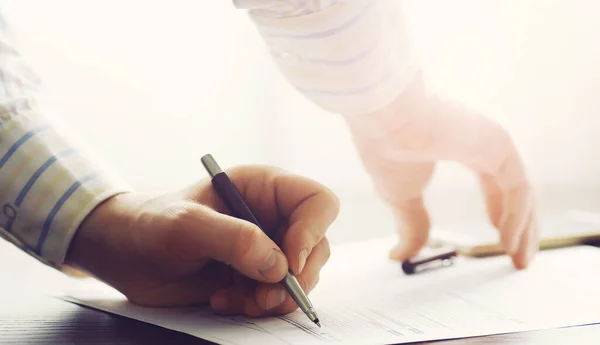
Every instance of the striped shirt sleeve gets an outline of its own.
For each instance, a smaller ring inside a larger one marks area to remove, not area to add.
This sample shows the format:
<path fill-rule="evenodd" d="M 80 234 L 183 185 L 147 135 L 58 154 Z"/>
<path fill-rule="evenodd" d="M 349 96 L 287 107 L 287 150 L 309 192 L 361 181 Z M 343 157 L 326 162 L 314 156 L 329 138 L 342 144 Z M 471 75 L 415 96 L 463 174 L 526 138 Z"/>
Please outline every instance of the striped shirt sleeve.
<path fill-rule="evenodd" d="M 306 97 L 327 111 L 348 115 L 373 113 L 385 108 L 395 100 L 416 76 L 418 69 L 407 23 L 404 17 L 403 0 L 233 0 L 237 8 L 247 10 L 270 51 L 279 69 L 289 82 Z"/>
<path fill-rule="evenodd" d="M 60 269 L 72 238 L 80 223 L 96 206 L 113 195 L 130 190 L 126 184 L 99 166 L 78 148 L 71 145 L 43 114 L 44 110 L 36 101 L 40 84 L 36 75 L 29 70 L 12 43 L 1 16 L 0 33 L 0 235 L 45 264 Z"/>

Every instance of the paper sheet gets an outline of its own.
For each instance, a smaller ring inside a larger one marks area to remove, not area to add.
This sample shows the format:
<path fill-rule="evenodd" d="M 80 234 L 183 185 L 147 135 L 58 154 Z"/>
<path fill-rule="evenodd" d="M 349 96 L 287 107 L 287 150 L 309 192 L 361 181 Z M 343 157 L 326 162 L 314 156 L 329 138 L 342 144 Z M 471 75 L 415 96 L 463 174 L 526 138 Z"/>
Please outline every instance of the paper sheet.
<path fill-rule="evenodd" d="M 129 304 L 120 294 L 99 284 L 85 284 L 70 291 L 61 298 L 83 305 L 169 328 L 222 344 L 316 344 L 339 343 L 349 344 L 400 343 L 485 335 L 587 324 L 600 322 L 600 298 L 596 295 L 600 289 L 600 250 L 592 247 L 577 247 L 541 252 L 528 270 L 517 271 L 512 268 L 509 258 L 505 256 L 482 259 L 460 258 L 453 266 L 412 276 L 404 276 L 398 264 L 387 260 L 386 252 L 396 239 L 381 239 L 333 248 L 331 261 L 324 268 L 318 288 L 309 296 L 319 313 L 323 329 L 313 326 L 299 310 L 282 318 L 251 319 L 240 317 L 217 317 L 205 308 L 148 309 Z"/>

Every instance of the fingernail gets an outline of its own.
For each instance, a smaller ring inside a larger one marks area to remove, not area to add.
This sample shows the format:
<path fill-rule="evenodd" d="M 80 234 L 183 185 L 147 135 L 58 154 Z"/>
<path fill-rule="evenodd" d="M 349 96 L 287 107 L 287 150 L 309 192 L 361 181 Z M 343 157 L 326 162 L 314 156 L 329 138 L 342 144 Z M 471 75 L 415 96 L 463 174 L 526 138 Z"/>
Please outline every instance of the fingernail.
<path fill-rule="evenodd" d="M 267 310 L 270 310 L 282 304 L 286 297 L 286 293 L 283 289 L 277 288 L 273 288 L 268 292 L 266 300 L 266 306 Z"/>
<path fill-rule="evenodd" d="M 405 251 L 403 246 L 399 244 L 400 245 L 397 245 L 390 251 L 389 256 L 391 259 L 398 260 L 404 259 L 404 255 Z"/>
<path fill-rule="evenodd" d="M 298 274 L 300 274 L 305 266 L 308 254 L 308 250 L 306 249 L 304 249 L 300 251 L 299 255 L 299 259 Z"/>
<path fill-rule="evenodd" d="M 263 266 L 259 270 L 262 275 L 269 280 L 273 279 L 280 275 L 281 267 L 279 266 L 284 266 L 282 263 L 286 261 L 285 256 L 280 252 L 274 249 L 273 249 L 271 254 Z"/>

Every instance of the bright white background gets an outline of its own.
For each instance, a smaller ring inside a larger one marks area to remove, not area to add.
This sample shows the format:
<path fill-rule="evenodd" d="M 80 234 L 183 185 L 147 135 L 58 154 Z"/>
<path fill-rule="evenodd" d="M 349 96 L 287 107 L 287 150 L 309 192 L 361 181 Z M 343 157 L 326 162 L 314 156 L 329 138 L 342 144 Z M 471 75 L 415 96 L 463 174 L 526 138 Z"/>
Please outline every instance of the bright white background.
<path fill-rule="evenodd" d="M 126 179 L 140 191 L 159 191 L 181 187 L 205 176 L 198 157 L 211 151 L 224 166 L 252 163 L 275 164 L 312 177 L 332 187 L 342 198 L 342 215 L 331 236 L 334 242 L 373 233 L 391 233 L 389 216 L 372 194 L 370 182 L 359 164 L 344 124 L 336 116 L 323 113 L 291 89 L 276 71 L 263 44 L 245 14 L 234 9 L 229 0 L 136 1 L 132 0 L 4 0 L 2 5 L 24 53 L 42 77 L 58 118 L 69 124 Z M 590 190 L 599 187 L 600 157 L 598 134 L 600 127 L 600 23 L 597 19 L 600 7 L 595 1 L 542 1 L 412 0 L 408 6 L 414 33 L 431 83 L 441 94 L 469 103 L 501 121 L 511 130 L 528 160 L 533 175 L 541 189 L 578 185 Z M 452 209 L 470 215 L 482 211 L 465 207 L 463 201 L 479 196 L 469 174 L 450 165 L 439 169 L 429 199 L 439 213 Z M 365 209 L 368 204 L 378 206 L 361 214 L 355 206 Z"/>

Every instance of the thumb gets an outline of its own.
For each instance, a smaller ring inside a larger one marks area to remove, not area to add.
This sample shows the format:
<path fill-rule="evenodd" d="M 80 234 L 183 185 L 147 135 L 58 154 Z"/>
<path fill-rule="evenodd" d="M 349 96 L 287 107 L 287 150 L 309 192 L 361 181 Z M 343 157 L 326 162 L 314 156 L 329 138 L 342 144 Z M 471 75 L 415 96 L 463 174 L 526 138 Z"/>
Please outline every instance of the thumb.
<path fill-rule="evenodd" d="M 186 208 L 186 211 L 178 215 L 177 220 L 176 230 L 171 232 L 169 236 L 178 257 L 184 258 L 188 261 L 195 261 L 207 257 L 230 265 L 242 274 L 257 281 L 272 283 L 282 281 L 288 269 L 287 259 L 280 249 L 260 228 L 253 224 L 215 211 L 202 205 L 194 204 Z"/>

